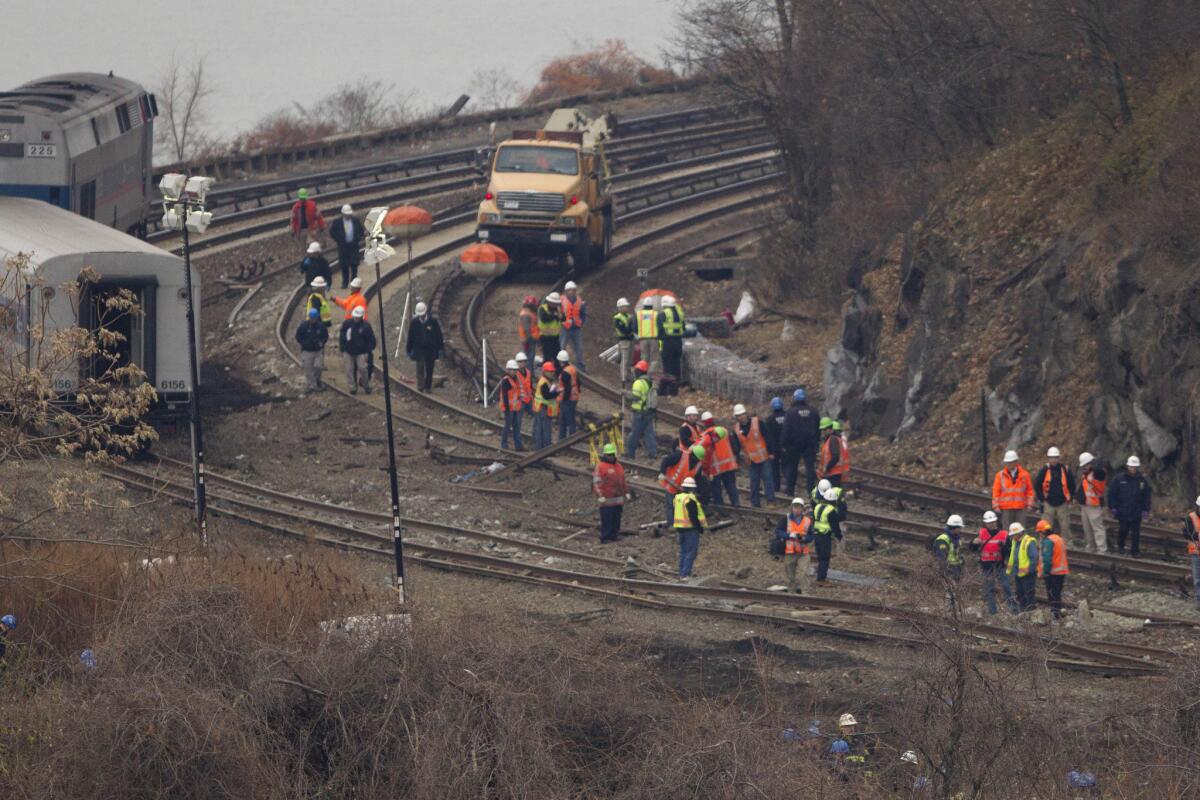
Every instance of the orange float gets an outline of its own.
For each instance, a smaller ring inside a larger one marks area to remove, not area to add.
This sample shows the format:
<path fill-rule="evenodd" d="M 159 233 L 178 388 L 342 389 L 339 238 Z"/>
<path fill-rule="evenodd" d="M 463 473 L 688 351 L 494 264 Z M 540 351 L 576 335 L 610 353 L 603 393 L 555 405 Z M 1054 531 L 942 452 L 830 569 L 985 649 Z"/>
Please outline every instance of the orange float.
<path fill-rule="evenodd" d="M 409 242 L 429 232 L 432 225 L 432 216 L 428 211 L 416 206 L 400 206 L 392 209 L 385 215 L 382 226 L 385 233 L 389 236 L 404 241 Z"/>
<path fill-rule="evenodd" d="M 460 257 L 460 263 L 465 273 L 475 278 L 486 279 L 497 278 L 505 274 L 509 266 L 509 258 L 506 252 L 500 247 L 490 243 L 483 242 L 471 245 L 464 250 Z"/>

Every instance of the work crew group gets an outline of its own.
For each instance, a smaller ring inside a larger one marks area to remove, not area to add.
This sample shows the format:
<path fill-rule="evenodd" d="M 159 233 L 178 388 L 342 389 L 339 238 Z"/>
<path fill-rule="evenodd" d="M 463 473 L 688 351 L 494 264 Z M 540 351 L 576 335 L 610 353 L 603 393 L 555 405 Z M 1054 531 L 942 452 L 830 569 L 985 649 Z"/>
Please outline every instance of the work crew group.
<path fill-rule="evenodd" d="M 305 254 L 299 266 L 307 288 L 304 318 L 294 335 L 301 349 L 301 363 L 308 393 L 323 391 L 325 387 L 322 377 L 325 364 L 325 350 L 333 323 L 333 307 L 338 305 L 345 313 L 338 332 L 338 349 L 342 356 L 347 386 L 351 394 L 371 393 L 375 367 L 374 352 L 380 344 L 370 323 L 367 300 L 362 290 L 363 284 L 358 272 L 365 232 L 362 222 L 356 218 L 351 206 L 343 205 L 341 217 L 329 226 L 329 233 L 337 247 L 342 289 L 350 291 L 346 297 L 331 294 L 333 268 L 324 255 L 320 237 L 327 227 L 314 202 L 302 188 L 292 212 L 292 233 L 304 242 Z M 405 336 L 406 353 L 413 362 L 415 386 L 423 392 L 432 391 L 434 364 L 443 355 L 444 341 L 440 325 L 423 302 L 417 302 Z"/>

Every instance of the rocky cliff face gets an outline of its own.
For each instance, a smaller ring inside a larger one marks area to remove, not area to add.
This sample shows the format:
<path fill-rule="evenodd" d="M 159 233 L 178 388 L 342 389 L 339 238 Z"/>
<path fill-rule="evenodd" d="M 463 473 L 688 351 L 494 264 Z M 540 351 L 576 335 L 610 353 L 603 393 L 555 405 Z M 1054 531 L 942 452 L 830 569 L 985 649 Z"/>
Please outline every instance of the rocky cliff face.
<path fill-rule="evenodd" d="M 844 309 L 841 341 L 828 351 L 825 369 L 826 412 L 846 413 L 858 428 L 919 447 L 956 442 L 945 456 L 967 467 L 981 456 L 981 404 L 987 423 L 992 465 L 1005 448 L 1024 449 L 1030 465 L 1053 443 L 1073 455 L 1085 449 L 1115 462 L 1137 452 L 1162 489 L 1195 497 L 1200 470 L 1195 454 L 1200 438 L 1196 422 L 1200 392 L 1200 270 L 1176 248 L 1165 249 L 1121 221 L 1122 208 L 1097 204 L 1098 162 L 1105 163 L 1085 139 L 1053 129 L 984 159 L 961 183 L 945 194 L 901 241 L 891 243 L 876 268 L 865 275 Z"/>

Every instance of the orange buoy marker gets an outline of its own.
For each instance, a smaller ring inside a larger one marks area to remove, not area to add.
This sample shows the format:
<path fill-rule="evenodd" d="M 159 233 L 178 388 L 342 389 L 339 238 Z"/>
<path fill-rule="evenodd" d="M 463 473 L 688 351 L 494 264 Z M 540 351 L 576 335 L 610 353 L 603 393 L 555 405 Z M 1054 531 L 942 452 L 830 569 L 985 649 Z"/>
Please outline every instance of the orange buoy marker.
<path fill-rule="evenodd" d="M 432 225 L 432 216 L 428 211 L 416 206 L 400 206 L 392 209 L 385 215 L 382 226 L 386 234 L 402 241 L 409 242 L 429 232 Z"/>
<path fill-rule="evenodd" d="M 465 273 L 472 277 L 486 280 L 500 277 L 506 273 L 510 262 L 507 253 L 500 247 L 491 243 L 481 242 L 467 247 L 460 256 L 460 263 Z"/>

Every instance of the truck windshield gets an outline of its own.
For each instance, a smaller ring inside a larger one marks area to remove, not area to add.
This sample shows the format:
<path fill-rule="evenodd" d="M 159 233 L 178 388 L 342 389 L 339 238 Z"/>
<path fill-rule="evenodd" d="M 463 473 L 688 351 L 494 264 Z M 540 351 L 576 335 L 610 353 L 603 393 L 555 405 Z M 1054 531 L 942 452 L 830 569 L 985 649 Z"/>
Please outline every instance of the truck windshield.
<path fill-rule="evenodd" d="M 579 168 L 578 152 L 572 149 L 536 146 L 518 146 L 510 145 L 499 149 L 495 164 L 495 172 L 518 172 L 572 175 L 578 174 Z"/>

